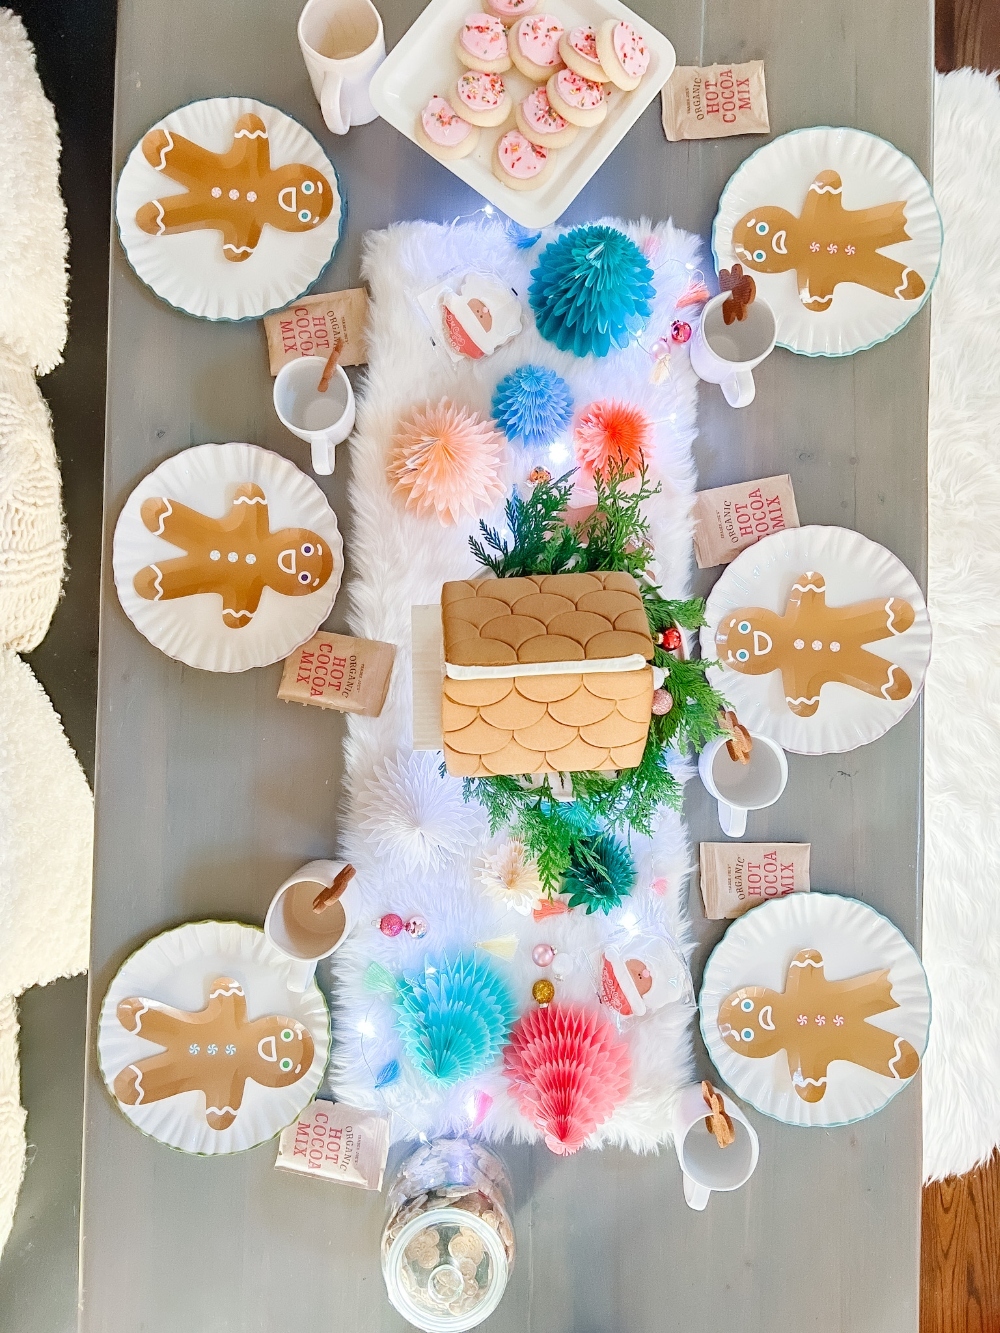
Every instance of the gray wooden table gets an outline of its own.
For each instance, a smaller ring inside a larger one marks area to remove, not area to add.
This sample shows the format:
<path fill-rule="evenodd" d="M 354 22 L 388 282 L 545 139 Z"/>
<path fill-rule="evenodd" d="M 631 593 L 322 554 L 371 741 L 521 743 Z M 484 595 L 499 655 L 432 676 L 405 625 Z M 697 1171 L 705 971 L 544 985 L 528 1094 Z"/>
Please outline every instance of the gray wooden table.
<path fill-rule="evenodd" d="M 260 920 L 275 886 L 303 861 L 335 850 L 342 725 L 339 716 L 277 702 L 278 666 L 230 678 L 186 669 L 155 651 L 124 618 L 110 576 L 110 532 L 127 493 L 151 466 L 191 443 L 249 439 L 306 464 L 305 452 L 274 419 L 261 326 L 209 325 L 170 310 L 139 283 L 114 243 L 112 260 L 105 561 L 101 638 L 96 863 L 90 1023 L 116 967 L 144 938 L 196 916 Z M 920 1157 L 920 1088 L 912 1085 L 878 1117 L 846 1129 L 807 1132 L 751 1115 L 761 1135 L 761 1166 L 747 1187 L 693 1215 L 683 1204 L 674 1155 L 645 1159 L 610 1151 L 559 1161 L 543 1149 L 506 1151 L 515 1182 L 519 1257 L 511 1285 L 489 1328 L 550 1333 L 710 1328 L 785 1333 L 806 1329 L 909 1333 L 917 1327 Z M 80 1327 L 88 1333 L 275 1333 L 330 1325 L 348 1333 L 404 1327 L 385 1299 L 378 1263 L 381 1197 L 275 1174 L 273 1144 L 220 1161 L 184 1157 L 140 1136 L 113 1107 L 98 1077 L 91 1038 L 86 1112 Z M 757 402 L 737 414 L 714 389 L 703 392 L 698 460 L 703 486 L 790 470 L 803 522 L 846 524 L 889 546 L 924 580 L 927 312 L 889 343 L 841 362 L 774 354 L 757 372 Z M 298 0 L 123 0 L 120 13 L 115 169 L 154 120 L 186 101 L 216 94 L 251 94 L 286 109 L 319 134 L 340 171 L 349 204 L 347 233 L 324 284 L 332 289 L 356 283 L 362 233 L 402 218 L 450 219 L 478 207 L 475 195 L 381 121 L 336 140 L 324 130 L 294 41 Z M 634 1 L 673 40 L 681 63 L 765 57 L 773 131 L 819 123 L 854 125 L 884 135 L 929 170 L 932 20 L 928 0 L 845 0 L 805 6 L 798 0 Z M 752 819 L 748 836 L 812 841 L 814 885 L 866 899 L 918 940 L 920 891 L 920 714 L 915 710 L 879 743 L 843 756 L 791 758 L 788 791 L 778 806 Z M 655 105 L 571 207 L 570 222 L 615 212 L 665 218 L 707 236 L 721 187 L 759 138 L 666 145 Z M 712 809 L 696 783 L 687 794 L 692 839 L 718 837 Z M 419 0 L 381 0 L 389 46 L 419 13 Z M 351 547 L 344 452 L 339 472 L 326 487 Z M 704 922 L 693 884 L 698 971 L 721 929 Z M 347 597 L 342 593 L 330 627 L 343 628 Z"/>

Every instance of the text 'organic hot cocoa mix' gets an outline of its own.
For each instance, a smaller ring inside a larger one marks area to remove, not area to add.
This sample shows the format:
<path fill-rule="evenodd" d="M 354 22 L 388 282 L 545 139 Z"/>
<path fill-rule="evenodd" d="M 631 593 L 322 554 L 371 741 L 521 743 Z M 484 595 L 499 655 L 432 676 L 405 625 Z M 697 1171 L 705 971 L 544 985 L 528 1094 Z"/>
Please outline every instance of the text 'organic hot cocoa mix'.
<path fill-rule="evenodd" d="M 752 61 L 741 64 L 719 64 L 708 67 L 677 67 L 662 91 L 662 115 L 664 130 L 669 141 L 750 134 L 767 134 L 769 130 L 763 61 Z"/>
<path fill-rule="evenodd" d="M 809 868 L 810 844 L 700 843 L 700 883 L 707 919 L 733 919 L 760 903 L 796 892 L 808 892 L 810 888 Z"/>
<path fill-rule="evenodd" d="M 321 632 L 299 648 L 285 662 L 277 697 L 285 700 L 371 716 L 379 716 L 385 701 L 396 650 L 392 644 Z"/>
<path fill-rule="evenodd" d="M 693 514 L 695 526 L 694 537 L 695 554 L 699 568 L 709 568 L 730 562 L 743 550 L 765 537 L 782 530 L 800 526 L 790 476 L 782 475 L 696 493 Z"/>
<path fill-rule="evenodd" d="M 371 1190 L 381 1190 L 389 1143 L 389 1118 L 318 1098 L 312 1102 L 280 1136 L 276 1168 L 313 1176 Z"/>
<path fill-rule="evenodd" d="M 367 362 L 366 329 L 368 314 L 368 297 L 365 289 L 359 288 L 302 297 L 284 310 L 265 316 L 264 321 L 268 347 L 270 372 L 273 377 L 288 362 L 306 356 L 328 357 L 337 339 L 343 343 L 338 363 L 347 366 L 363 364 Z"/>

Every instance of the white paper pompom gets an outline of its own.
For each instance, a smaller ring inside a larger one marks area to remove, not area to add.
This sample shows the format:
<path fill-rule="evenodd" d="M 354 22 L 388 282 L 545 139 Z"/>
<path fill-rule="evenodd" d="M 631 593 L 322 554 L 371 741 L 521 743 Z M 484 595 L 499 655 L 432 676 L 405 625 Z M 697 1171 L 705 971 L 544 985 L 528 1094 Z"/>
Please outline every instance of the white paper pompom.
<path fill-rule="evenodd" d="M 481 832 L 481 822 L 477 806 L 465 803 L 460 782 L 440 774 L 438 756 L 431 752 L 399 753 L 395 757 L 385 759 L 365 783 L 366 791 L 359 799 L 360 827 L 367 841 L 374 846 L 377 856 L 391 858 L 408 871 L 438 870 L 449 858 L 464 856 L 477 842 Z"/>

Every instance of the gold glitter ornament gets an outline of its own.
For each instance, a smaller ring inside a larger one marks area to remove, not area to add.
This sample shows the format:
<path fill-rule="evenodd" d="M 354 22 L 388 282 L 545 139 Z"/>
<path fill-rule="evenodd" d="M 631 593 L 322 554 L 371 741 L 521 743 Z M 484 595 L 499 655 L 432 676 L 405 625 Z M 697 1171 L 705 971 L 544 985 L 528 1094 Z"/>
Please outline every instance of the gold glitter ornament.
<path fill-rule="evenodd" d="M 555 987 L 551 980 L 543 978 L 538 980 L 533 984 L 531 992 L 534 999 L 539 1005 L 547 1005 L 551 1003 L 555 996 Z"/>

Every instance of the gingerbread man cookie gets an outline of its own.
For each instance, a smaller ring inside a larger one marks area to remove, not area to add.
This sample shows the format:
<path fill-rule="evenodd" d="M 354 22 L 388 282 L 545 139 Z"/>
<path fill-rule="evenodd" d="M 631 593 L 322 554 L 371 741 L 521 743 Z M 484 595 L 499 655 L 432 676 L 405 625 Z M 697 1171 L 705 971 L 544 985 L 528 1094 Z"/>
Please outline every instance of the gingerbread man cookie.
<path fill-rule="evenodd" d="M 732 245 L 737 257 L 758 272 L 772 274 L 795 270 L 800 301 L 809 310 L 819 313 L 830 308 L 836 284 L 848 281 L 901 300 L 915 300 L 924 294 L 925 282 L 915 270 L 881 253 L 884 248 L 912 239 L 906 229 L 905 201 L 897 201 L 858 210 L 846 210 L 842 203 L 842 180 L 836 171 L 826 169 L 811 183 L 799 218 L 778 206 L 762 206 L 744 215 L 733 230 Z"/>
<path fill-rule="evenodd" d="M 898 1081 L 914 1076 L 921 1057 L 908 1041 L 866 1020 L 900 1007 L 893 998 L 888 969 L 835 981 L 826 980 L 822 955 L 812 948 L 798 952 L 789 965 L 784 993 L 757 986 L 742 987 L 725 998 L 717 1014 L 721 1035 L 731 1050 L 750 1058 L 764 1058 L 784 1050 L 795 1092 L 805 1102 L 819 1102 L 827 1091 L 828 1067 L 832 1061 L 848 1061 Z"/>
<path fill-rule="evenodd" d="M 136 212 L 136 224 L 147 234 L 158 235 L 204 229 L 221 231 L 225 258 L 238 263 L 252 256 L 266 224 L 286 232 L 311 231 L 332 213 L 335 191 L 325 176 L 309 164 L 293 163 L 272 170 L 267 128 L 260 117 L 252 113 L 241 116 L 236 122 L 232 147 L 225 153 L 214 153 L 172 131 L 156 127 L 145 136 L 140 147 L 148 164 L 186 187 L 186 193 L 168 195 L 145 204 Z"/>
<path fill-rule="evenodd" d="M 313 1062 L 314 1042 L 303 1024 L 281 1015 L 248 1020 L 245 994 L 239 982 L 222 976 L 210 983 L 207 1007 L 197 1012 L 182 1011 L 145 997 L 124 998 L 117 1007 L 118 1020 L 127 1031 L 165 1048 L 159 1053 L 122 1068 L 113 1082 L 117 1100 L 128 1106 L 144 1105 L 194 1090 L 204 1093 L 206 1122 L 211 1129 L 224 1130 L 234 1123 L 243 1099 L 247 1079 L 268 1088 L 289 1087 L 305 1075 Z"/>
<path fill-rule="evenodd" d="M 144 600 L 169 600 L 201 593 L 221 595 L 223 623 L 234 630 L 250 623 L 266 586 L 285 596 L 305 596 L 324 586 L 333 572 L 333 553 L 316 533 L 299 527 L 270 531 L 265 493 L 255 483 L 243 483 L 236 488 L 234 501 L 227 515 L 217 520 L 168 498 L 148 497 L 139 510 L 146 529 L 186 552 L 183 556 L 143 567 L 133 578 L 134 589 Z"/>
<path fill-rule="evenodd" d="M 865 650 L 864 645 L 904 633 L 914 622 L 914 612 L 910 604 L 893 596 L 839 607 L 827 606 L 823 575 L 809 571 L 794 583 L 784 616 L 759 607 L 740 608 L 728 614 L 719 625 L 715 637 L 719 658 L 727 668 L 749 675 L 762 675 L 780 669 L 788 708 L 799 717 L 810 717 L 818 711 L 822 685 L 838 682 L 894 702 L 908 697 L 913 683 L 901 667 Z"/>

